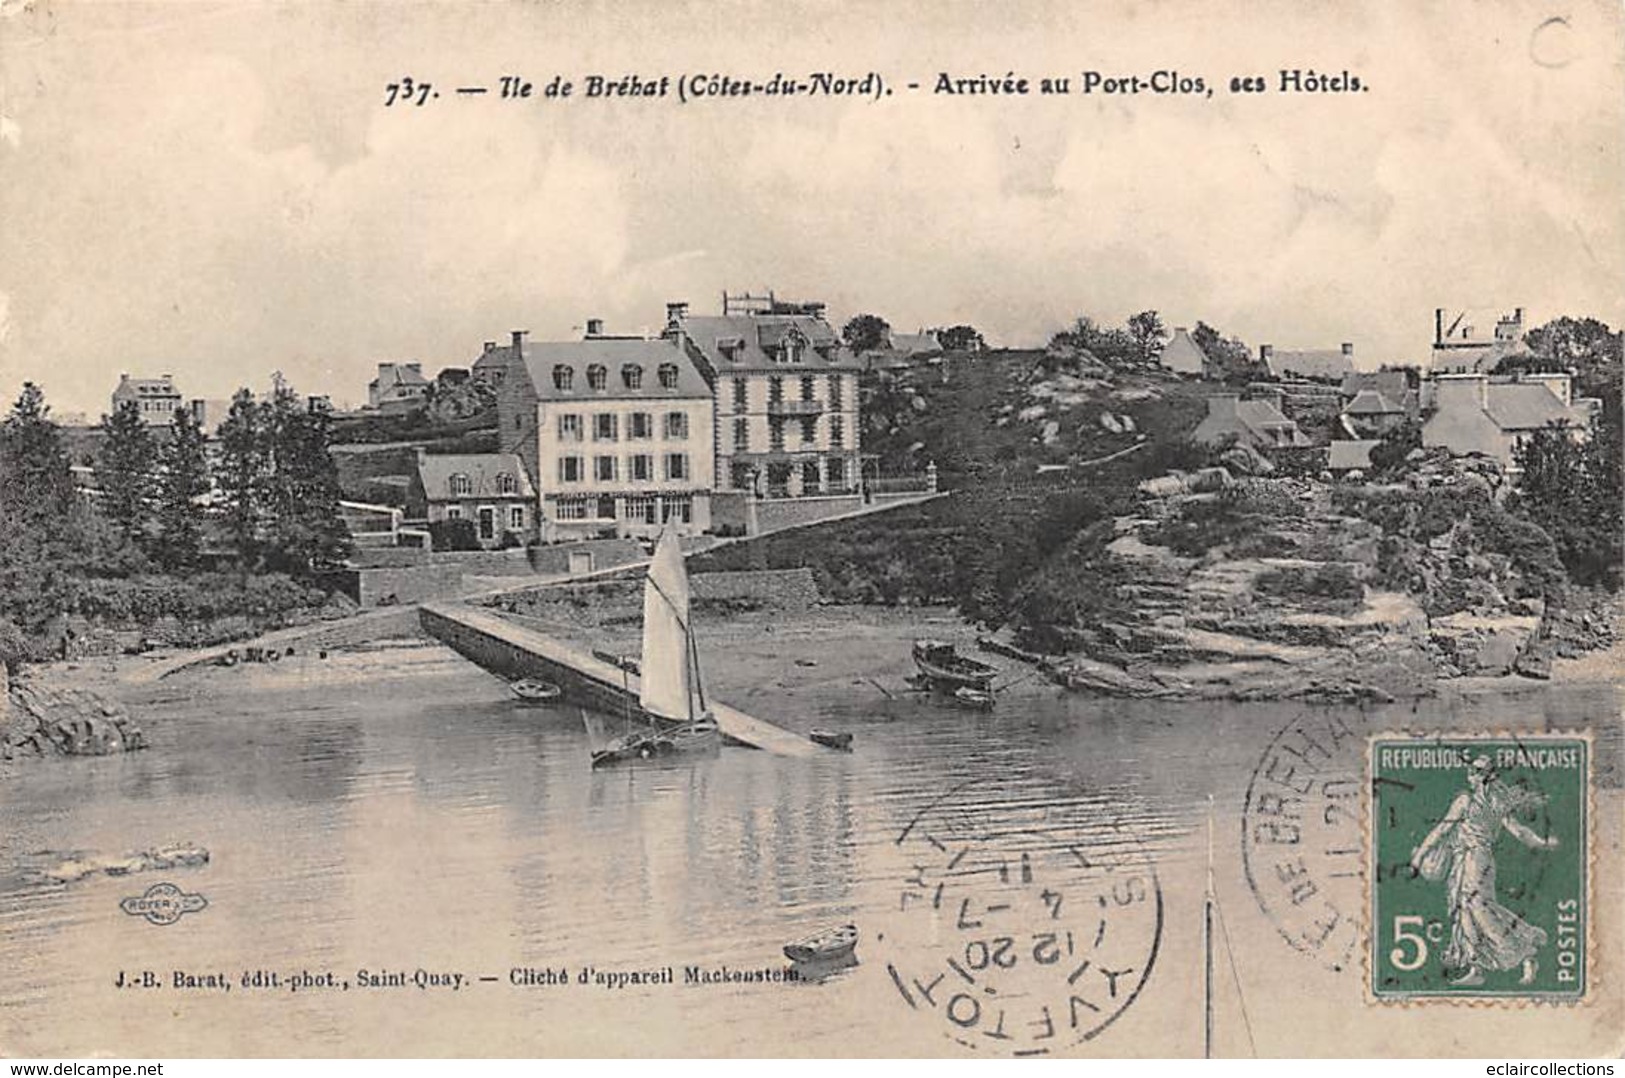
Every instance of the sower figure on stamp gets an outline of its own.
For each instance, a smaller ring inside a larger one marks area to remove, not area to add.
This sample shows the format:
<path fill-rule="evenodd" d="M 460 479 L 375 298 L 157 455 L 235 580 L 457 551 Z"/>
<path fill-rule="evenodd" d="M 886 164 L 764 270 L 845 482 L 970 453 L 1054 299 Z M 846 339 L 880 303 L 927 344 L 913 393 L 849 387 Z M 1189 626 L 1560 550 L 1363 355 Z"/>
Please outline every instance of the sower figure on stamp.
<path fill-rule="evenodd" d="M 1464 970 L 1452 983 L 1469 986 L 1483 984 L 1485 972 L 1523 967 L 1519 983 L 1532 984 L 1537 970 L 1536 951 L 1547 943 L 1546 930 L 1529 924 L 1498 902 L 1493 844 L 1502 828 L 1532 849 L 1550 849 L 1559 845 L 1556 836 L 1543 838 L 1513 816 L 1515 812 L 1544 803 L 1540 793 L 1502 783 L 1485 755 L 1472 760 L 1468 773 L 1469 791 L 1456 795 L 1448 811 L 1412 853 L 1410 863 L 1424 878 L 1435 881 L 1446 877 L 1452 938 L 1441 959 L 1447 968 Z"/>

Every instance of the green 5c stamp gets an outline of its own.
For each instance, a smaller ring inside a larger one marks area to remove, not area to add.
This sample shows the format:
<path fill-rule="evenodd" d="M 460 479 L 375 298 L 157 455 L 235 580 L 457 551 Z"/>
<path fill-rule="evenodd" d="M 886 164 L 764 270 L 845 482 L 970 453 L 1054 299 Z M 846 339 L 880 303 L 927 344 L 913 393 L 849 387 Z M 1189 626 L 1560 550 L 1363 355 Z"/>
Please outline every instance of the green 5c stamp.
<path fill-rule="evenodd" d="M 1589 786 L 1590 744 L 1586 737 L 1554 733 L 1479 737 L 1378 735 L 1371 740 L 1370 989 L 1378 1000 L 1455 999 L 1579 1000 L 1587 986 Z"/>

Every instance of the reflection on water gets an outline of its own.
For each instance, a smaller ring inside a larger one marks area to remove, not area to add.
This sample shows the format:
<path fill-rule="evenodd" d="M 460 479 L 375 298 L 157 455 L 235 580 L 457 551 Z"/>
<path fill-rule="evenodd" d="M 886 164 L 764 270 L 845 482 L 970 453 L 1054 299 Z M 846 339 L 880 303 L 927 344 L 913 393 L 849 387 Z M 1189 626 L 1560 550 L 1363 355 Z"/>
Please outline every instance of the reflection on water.
<path fill-rule="evenodd" d="M 141 704 L 155 747 L 145 754 L 16 768 L 0 784 L 0 969 L 0 1053 L 233 1054 L 954 1054 L 960 1049 L 898 996 L 886 966 L 914 957 L 875 937 L 894 920 L 913 856 L 898 835 L 930 804 L 973 825 L 1020 816 L 1022 833 L 1052 847 L 1129 845 L 1153 860 L 1169 912 L 1161 958 L 1142 998 L 1088 1050 L 1110 1055 L 1187 1054 L 1201 1047 L 1192 990 L 1210 794 L 1226 830 L 1216 875 L 1228 916 L 1259 948 L 1246 967 L 1251 1001 L 1293 997 L 1306 977 L 1338 1008 L 1358 999 L 1358 980 L 1333 981 L 1283 949 L 1247 892 L 1232 840 L 1248 776 L 1272 734 L 1304 711 L 1299 705 L 1195 705 L 1064 698 L 1034 683 L 985 716 L 854 688 L 795 705 L 818 725 L 854 730 L 857 752 L 792 761 L 749 750 L 593 771 L 587 737 L 573 709 L 516 708 L 501 684 L 439 648 L 425 647 L 247 671 L 207 672 L 160 684 Z M 1607 693 L 1394 707 L 1364 717 L 1363 726 L 1605 725 L 1597 758 L 1617 784 L 1618 738 Z M 28 851 L 83 848 L 113 853 L 174 841 L 198 842 L 214 854 L 209 866 L 148 877 L 96 877 L 68 887 L 26 886 L 10 871 Z M 783 943 L 848 920 L 864 929 L 856 964 L 814 982 L 684 984 L 686 969 L 783 970 Z M 117 901 L 162 877 L 208 895 L 208 909 L 163 928 L 121 914 Z M 114 989 L 118 971 L 224 972 L 234 985 L 230 993 Z M 358 975 L 422 970 L 465 974 L 463 989 L 361 988 Z M 591 974 L 669 968 L 676 982 L 602 987 Z M 511 971 L 563 969 L 575 984 L 516 986 Z M 330 972 L 349 989 L 289 991 L 292 974 Z M 1322 1051 L 1289 1028 L 1274 1032 L 1274 1052 Z M 280 990 L 244 990 L 241 975 L 261 969 L 282 978 Z"/>

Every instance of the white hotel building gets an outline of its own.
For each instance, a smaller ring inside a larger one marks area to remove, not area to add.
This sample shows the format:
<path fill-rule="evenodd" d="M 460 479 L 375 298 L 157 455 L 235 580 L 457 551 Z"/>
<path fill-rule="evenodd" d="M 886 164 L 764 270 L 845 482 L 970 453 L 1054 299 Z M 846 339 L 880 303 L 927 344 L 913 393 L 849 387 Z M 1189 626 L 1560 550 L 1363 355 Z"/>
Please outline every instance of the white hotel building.
<path fill-rule="evenodd" d="M 714 476 L 714 409 L 711 389 L 685 351 L 670 340 L 602 336 L 594 321 L 585 340 L 564 342 L 529 343 L 516 331 L 509 346 L 488 344 L 474 366 L 474 376 L 497 385 L 500 450 L 517 454 L 529 473 L 540 501 L 539 530 L 543 542 L 599 536 L 651 537 L 668 524 L 684 535 L 700 534 L 711 526 L 710 494 Z"/>

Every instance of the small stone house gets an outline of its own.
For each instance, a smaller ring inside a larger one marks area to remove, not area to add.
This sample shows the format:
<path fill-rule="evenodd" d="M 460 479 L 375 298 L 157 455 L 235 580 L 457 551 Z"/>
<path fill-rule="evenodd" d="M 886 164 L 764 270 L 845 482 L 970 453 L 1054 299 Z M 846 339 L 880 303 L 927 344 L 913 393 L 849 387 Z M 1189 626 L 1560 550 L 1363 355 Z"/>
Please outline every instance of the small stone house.
<path fill-rule="evenodd" d="M 1234 394 L 1221 394 L 1207 398 L 1208 413 L 1191 434 L 1192 440 L 1209 445 L 1218 445 L 1228 440 L 1257 449 L 1309 447 L 1312 443 L 1293 420 L 1284 415 L 1274 403 L 1264 400 L 1245 400 Z"/>
<path fill-rule="evenodd" d="M 1542 428 L 1560 423 L 1577 439 L 1589 436 L 1592 413 L 1573 402 L 1571 378 L 1566 374 L 1530 374 L 1507 379 L 1494 379 L 1482 373 L 1441 374 L 1432 380 L 1433 415 L 1422 427 L 1423 446 L 1445 448 L 1456 456 L 1479 454 L 1497 459 L 1509 471 L 1514 468 L 1514 450 L 1523 440 Z"/>
<path fill-rule="evenodd" d="M 468 519 L 474 524 L 476 541 L 485 549 L 524 544 L 536 538 L 538 501 L 534 487 L 518 456 L 512 453 L 427 455 L 421 448 L 407 490 L 407 518 L 432 524 L 450 519 Z"/>

